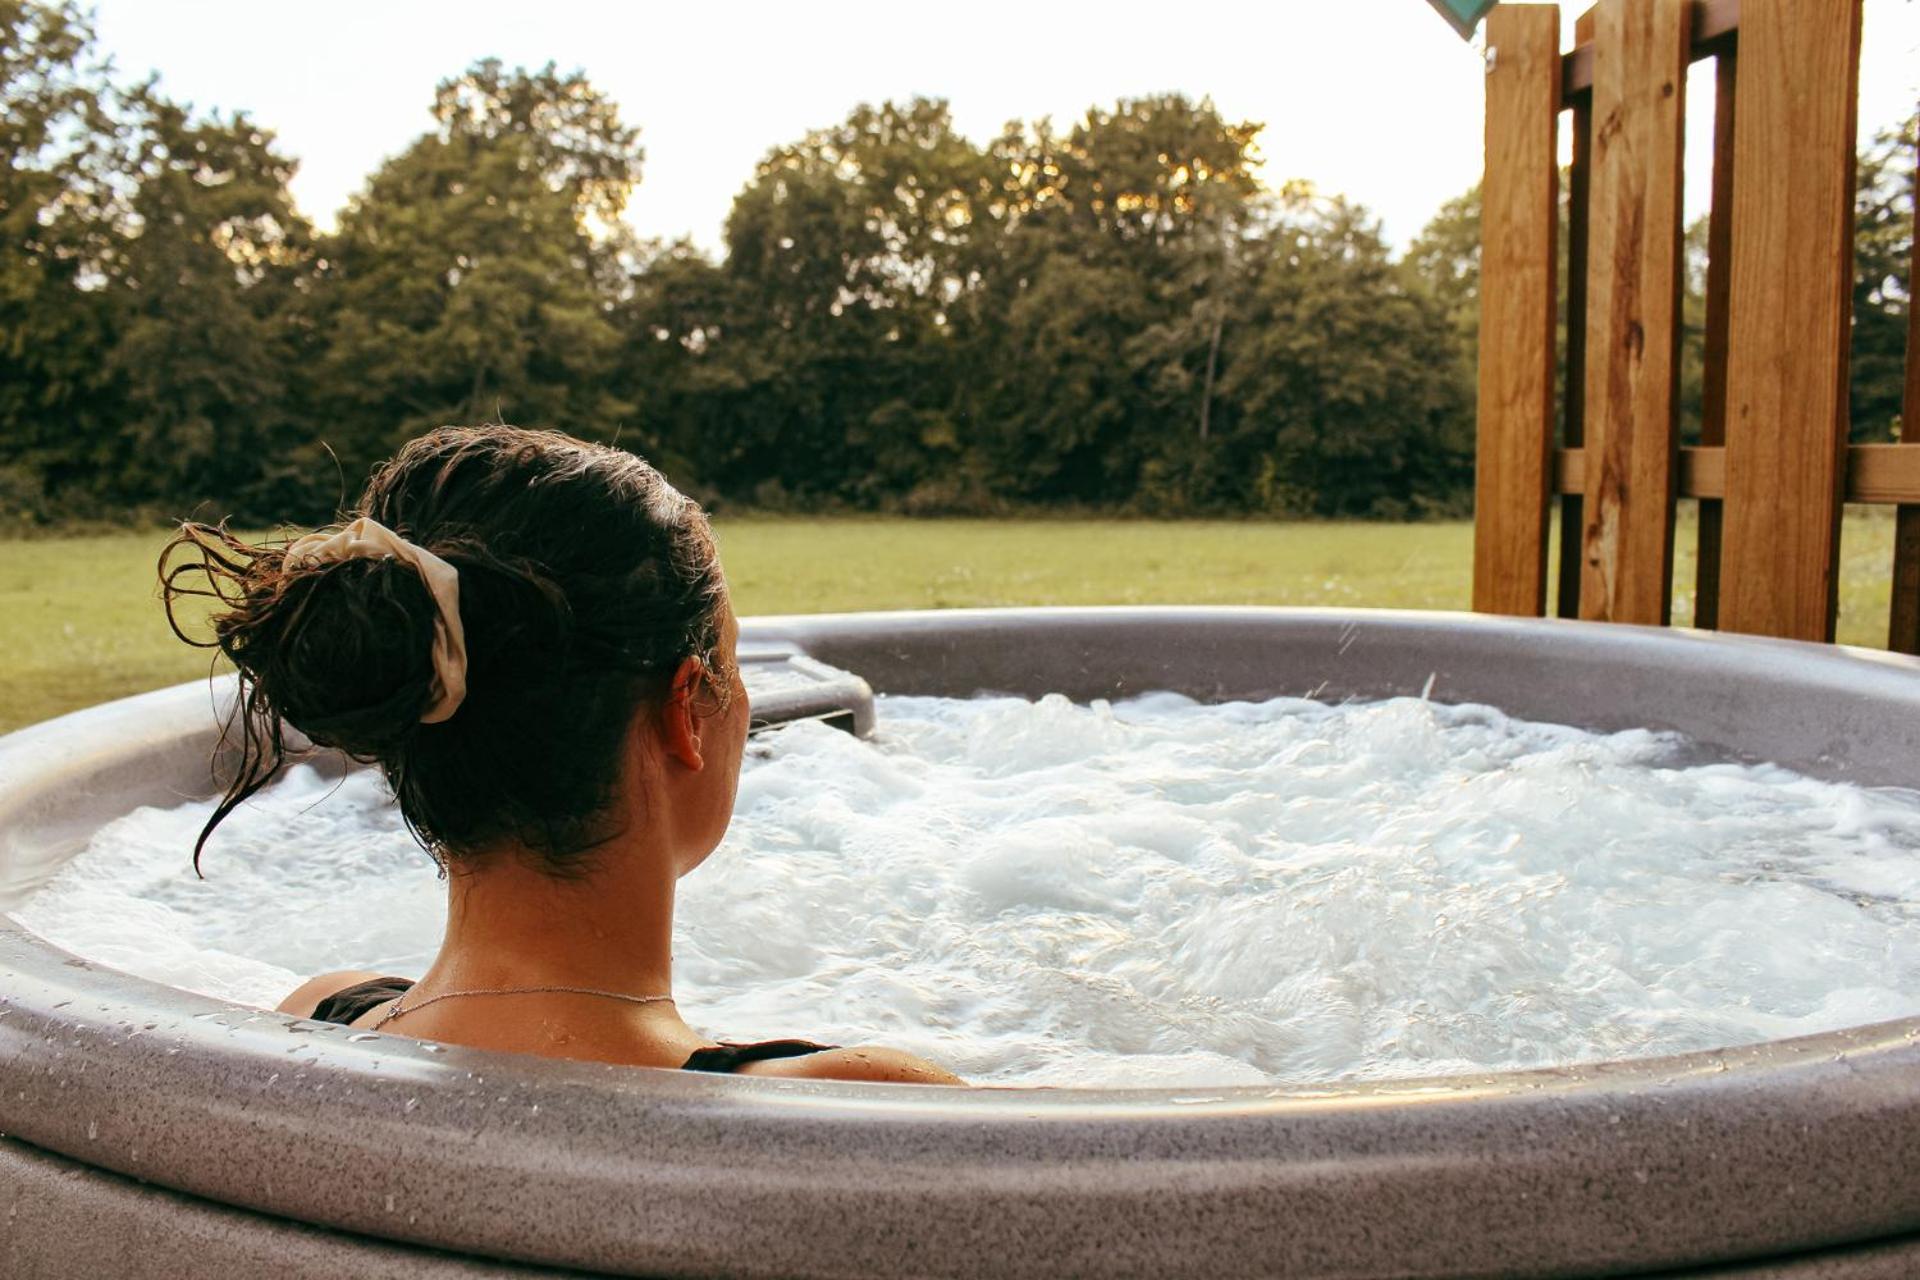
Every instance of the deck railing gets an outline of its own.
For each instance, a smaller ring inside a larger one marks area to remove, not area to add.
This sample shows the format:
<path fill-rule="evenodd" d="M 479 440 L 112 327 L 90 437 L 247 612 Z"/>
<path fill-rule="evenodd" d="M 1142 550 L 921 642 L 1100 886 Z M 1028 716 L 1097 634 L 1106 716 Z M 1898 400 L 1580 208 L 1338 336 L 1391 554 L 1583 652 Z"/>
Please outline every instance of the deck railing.
<path fill-rule="evenodd" d="M 1549 505 L 1557 496 L 1563 521 L 1555 613 L 1588 619 L 1660 624 L 1670 622 L 1677 499 L 1700 500 L 1695 625 L 1830 642 L 1835 626 L 1843 503 L 1898 505 L 1889 647 L 1920 652 L 1920 329 L 1909 334 L 1904 417 L 1917 443 L 1849 446 L 1847 426 L 1860 0 L 1604 0 L 1576 23 L 1576 48 L 1562 55 L 1558 5 L 1501 5 L 1488 17 L 1474 608 L 1535 616 L 1547 612 Z M 1683 161 L 1689 64 L 1706 58 L 1716 63 L 1700 445 L 1679 447 L 1678 400 L 1683 284 Z M 1570 130 L 1564 403 L 1556 405 L 1561 115 Z"/>

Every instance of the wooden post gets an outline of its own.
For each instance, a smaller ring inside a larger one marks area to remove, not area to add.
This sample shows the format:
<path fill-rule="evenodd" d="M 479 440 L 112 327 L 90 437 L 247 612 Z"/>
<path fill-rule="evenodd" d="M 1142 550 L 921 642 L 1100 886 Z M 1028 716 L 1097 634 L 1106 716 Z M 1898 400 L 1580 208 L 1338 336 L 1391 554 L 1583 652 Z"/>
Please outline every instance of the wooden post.
<path fill-rule="evenodd" d="M 1716 59 L 1716 94 L 1711 199 L 1709 219 L 1701 438 L 1702 446 L 1722 446 L 1725 442 L 1727 377 L 1728 305 L 1732 220 L 1732 190 L 1738 46 L 1723 50 Z M 1705 630 L 1718 627 L 1723 512 L 1720 498 L 1704 498 L 1699 501 L 1694 625 Z"/>
<path fill-rule="evenodd" d="M 1834 631 L 1847 423 L 1855 148 L 1861 0 L 1747 0 L 1741 16 L 1733 191 L 1734 229 L 1730 283 L 1726 468 L 1720 623 L 1724 629 L 1830 642 Z"/>
<path fill-rule="evenodd" d="M 1479 353 L 1474 606 L 1479 611 L 1537 616 L 1544 611 L 1554 383 L 1557 203 L 1557 136 L 1561 78 L 1558 5 L 1502 5 L 1489 14 L 1487 25 L 1486 173 L 1483 187 L 1480 349 Z"/>
<path fill-rule="evenodd" d="M 1889 624 L 1889 648 L 1900 653 L 1920 653 L 1920 505 L 1904 504 L 1897 507 L 1892 599 Z M 1915 241 L 1911 249 L 1911 263 L 1908 281 L 1909 311 L 1901 437 L 1904 446 L 1920 448 L 1920 173 L 1916 175 Z"/>
<path fill-rule="evenodd" d="M 1598 267 L 1588 284 L 1585 509 L 1580 610 L 1582 618 L 1664 625 L 1670 616 L 1682 251 L 1681 196 L 1685 91 L 1693 14 L 1687 0 L 1605 0 L 1596 10 L 1592 200 L 1589 253 Z"/>

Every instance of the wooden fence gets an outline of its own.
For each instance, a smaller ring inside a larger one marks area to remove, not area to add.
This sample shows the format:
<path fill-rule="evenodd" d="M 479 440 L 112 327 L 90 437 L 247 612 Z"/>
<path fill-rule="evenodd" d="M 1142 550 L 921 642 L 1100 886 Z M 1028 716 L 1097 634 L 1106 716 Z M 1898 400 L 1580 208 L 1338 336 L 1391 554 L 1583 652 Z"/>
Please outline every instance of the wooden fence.
<path fill-rule="evenodd" d="M 1652 624 L 1670 621 L 1676 499 L 1700 500 L 1696 625 L 1831 642 L 1836 616 L 1840 521 L 1844 501 L 1898 505 L 1890 647 L 1920 652 L 1920 325 L 1910 324 L 1904 417 L 1914 444 L 1848 446 L 1847 426 L 1860 0 L 1604 0 L 1576 23 L 1576 48 L 1561 54 L 1559 6 L 1503 4 L 1488 16 L 1474 608 L 1534 616 L 1547 612 L 1549 503 L 1558 496 L 1563 528 L 1555 611 L 1562 616 Z M 1701 444 L 1680 448 L 1677 409 L 1683 285 L 1683 153 L 1689 64 L 1716 61 Z M 1565 384 L 1556 392 L 1561 116 L 1572 134 L 1568 177 Z"/>

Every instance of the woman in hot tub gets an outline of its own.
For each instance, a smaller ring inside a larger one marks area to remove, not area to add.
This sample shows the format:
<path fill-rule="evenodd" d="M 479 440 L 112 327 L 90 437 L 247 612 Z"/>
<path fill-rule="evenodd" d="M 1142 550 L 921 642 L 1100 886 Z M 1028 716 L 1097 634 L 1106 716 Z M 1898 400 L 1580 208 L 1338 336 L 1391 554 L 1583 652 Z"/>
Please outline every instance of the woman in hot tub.
<path fill-rule="evenodd" d="M 279 1009 L 299 1016 L 476 1047 L 635 1065 L 782 1077 L 957 1084 L 955 1075 L 902 1051 L 795 1040 L 719 1045 L 685 1023 L 671 996 L 675 883 L 717 847 L 731 816 L 750 712 L 734 658 L 738 630 L 705 514 L 640 458 L 550 432 L 487 427 L 441 429 L 410 443 L 372 476 L 351 523 L 285 544 L 249 545 L 217 527 L 185 525 L 161 562 L 166 603 L 215 591 L 226 608 L 213 616 L 214 641 L 240 670 L 239 775 L 196 843 L 195 862 L 219 821 L 273 776 L 287 755 L 281 725 L 383 769 L 409 827 L 448 872 L 447 931 L 434 962 L 418 982 L 366 972 L 324 973 L 291 992 Z"/>

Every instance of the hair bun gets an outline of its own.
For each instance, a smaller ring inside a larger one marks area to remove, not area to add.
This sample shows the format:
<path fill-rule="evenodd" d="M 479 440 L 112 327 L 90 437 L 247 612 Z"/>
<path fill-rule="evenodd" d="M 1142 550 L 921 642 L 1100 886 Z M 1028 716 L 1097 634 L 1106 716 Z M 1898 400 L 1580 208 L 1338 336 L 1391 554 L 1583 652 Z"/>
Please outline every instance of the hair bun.
<path fill-rule="evenodd" d="M 288 569 L 282 546 L 244 542 L 222 527 L 186 524 L 161 555 L 162 590 L 174 631 L 189 643 L 220 649 L 243 674 L 251 707 L 284 720 L 314 742 L 366 760 L 381 757 L 413 730 L 433 695 L 432 646 L 437 605 L 417 573 L 401 562 L 363 558 Z M 180 622 L 178 602 L 195 596 L 215 599 L 227 607 L 213 618 L 211 640 L 187 635 Z"/>
<path fill-rule="evenodd" d="M 435 697 L 432 651 L 437 605 L 417 573 L 404 563 L 385 559 L 359 559 L 282 572 L 279 586 L 254 618 L 227 620 L 217 630 L 229 655 L 253 677 L 280 715 L 314 742 L 365 759 L 381 758 L 419 726 L 420 718 Z"/>

